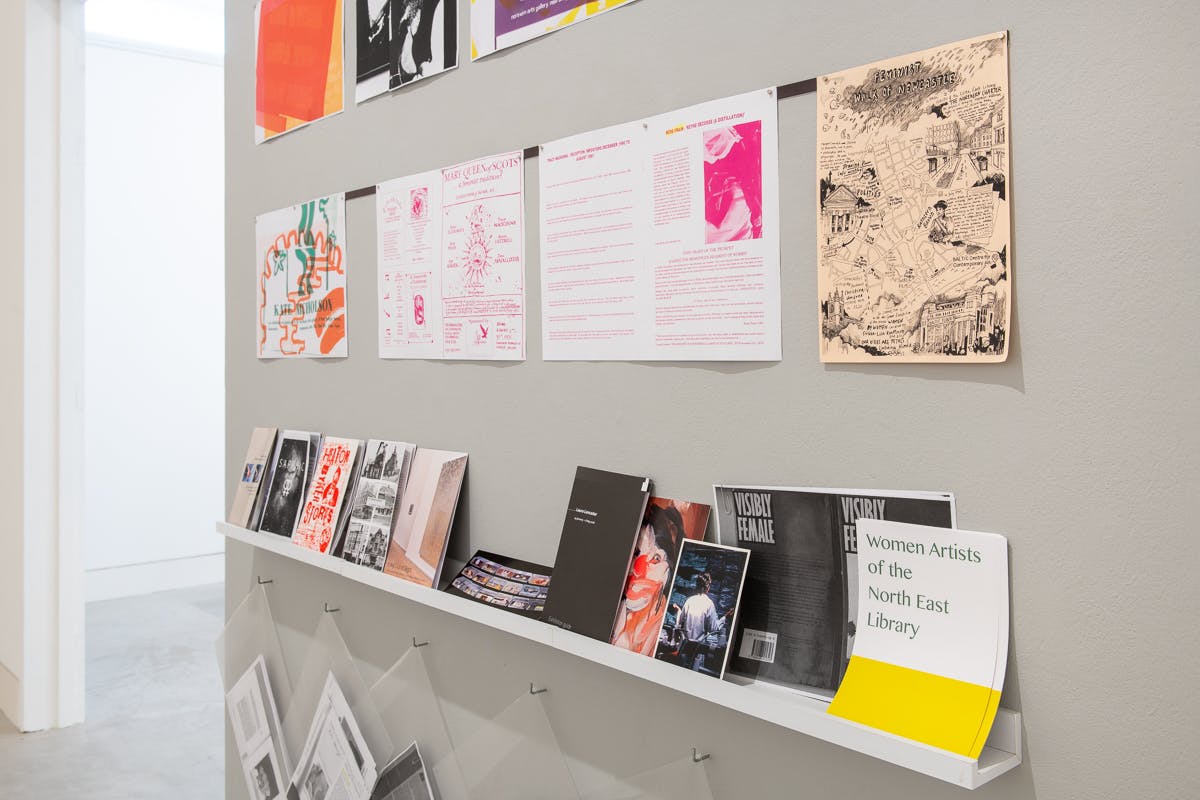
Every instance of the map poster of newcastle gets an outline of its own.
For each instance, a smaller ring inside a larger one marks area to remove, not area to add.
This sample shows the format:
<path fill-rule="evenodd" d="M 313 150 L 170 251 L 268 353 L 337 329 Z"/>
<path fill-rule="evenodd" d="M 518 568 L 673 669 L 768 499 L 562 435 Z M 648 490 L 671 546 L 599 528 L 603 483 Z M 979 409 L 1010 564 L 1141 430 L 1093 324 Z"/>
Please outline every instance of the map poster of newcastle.
<path fill-rule="evenodd" d="M 818 184 L 818 282 L 822 362 L 923 362 L 956 363 L 1001 362 L 1007 358 L 1012 304 L 1009 103 L 1007 34 L 1002 32 L 836 73 L 818 78 L 817 180 Z"/>
<path fill-rule="evenodd" d="M 256 223 L 256 346 L 258 358 L 319 357 L 342 357 L 347 355 L 346 320 L 346 289 L 345 194 L 337 194 L 258 216 Z"/>

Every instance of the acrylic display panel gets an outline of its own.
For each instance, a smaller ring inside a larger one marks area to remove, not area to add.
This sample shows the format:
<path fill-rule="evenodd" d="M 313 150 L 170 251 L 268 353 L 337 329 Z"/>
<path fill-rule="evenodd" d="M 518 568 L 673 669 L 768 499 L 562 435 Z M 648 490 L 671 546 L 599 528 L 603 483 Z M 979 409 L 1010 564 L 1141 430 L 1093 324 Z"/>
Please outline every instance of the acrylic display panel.
<path fill-rule="evenodd" d="M 328 675 L 332 672 L 360 729 L 365 742 L 377 764 L 385 764 L 394 752 L 392 742 L 376 708 L 370 692 L 349 652 L 332 614 L 323 613 L 294 685 L 291 703 L 286 708 L 282 721 L 283 733 L 288 752 L 299 754 L 303 748 Z"/>
<path fill-rule="evenodd" d="M 215 643 L 216 656 L 224 690 L 228 692 L 261 654 L 264 658 L 276 705 L 281 711 L 291 706 L 292 690 L 265 587 L 260 584 L 249 593 L 230 616 L 227 623 Z"/>
<path fill-rule="evenodd" d="M 689 755 L 670 763 L 624 779 L 614 779 L 612 784 L 601 789 L 590 791 L 583 796 L 583 800 L 710 800 L 714 797 L 707 775 L 707 760 L 697 762 Z"/>
<path fill-rule="evenodd" d="M 398 751 L 408 747 L 406 743 L 417 742 L 439 800 L 467 800 L 471 798 L 455 752 L 444 715 L 420 648 L 412 647 L 371 687 L 370 694 L 388 734 Z"/>
<path fill-rule="evenodd" d="M 540 697 L 526 691 L 492 720 L 484 722 L 464 736 L 460 735 L 456 753 L 471 797 L 492 800 L 571 800 L 579 795 Z"/>

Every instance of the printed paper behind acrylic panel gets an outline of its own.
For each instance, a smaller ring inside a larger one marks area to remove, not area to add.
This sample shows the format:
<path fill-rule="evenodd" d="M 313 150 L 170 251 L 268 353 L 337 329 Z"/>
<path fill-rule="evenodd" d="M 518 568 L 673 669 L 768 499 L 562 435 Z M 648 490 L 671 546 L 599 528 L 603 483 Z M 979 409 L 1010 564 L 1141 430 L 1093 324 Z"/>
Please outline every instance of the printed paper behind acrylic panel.
<path fill-rule="evenodd" d="M 256 59 L 255 89 L 256 101 L 255 140 L 259 143 L 343 110 L 343 0 L 259 0 L 255 7 Z"/>
<path fill-rule="evenodd" d="M 957 363 L 1003 361 L 1009 350 L 1011 297 L 1009 100 L 1007 34 L 998 33 L 821 77 L 818 81 L 818 283 L 822 362 L 908 361 Z"/>
<path fill-rule="evenodd" d="M 357 66 L 356 102 L 361 102 L 451 69 L 457 67 L 458 47 L 457 0 L 356 0 Z"/>
<path fill-rule="evenodd" d="M 257 296 L 257 354 L 259 358 L 296 357 L 339 357 L 347 355 L 346 322 L 346 258 L 344 234 L 345 195 L 338 194 L 259 216 L 256 222 L 257 262 L 256 292 Z"/>
<path fill-rule="evenodd" d="M 497 51 L 523 43 L 624 5 L 634 2 L 634 0 L 471 0 L 471 18 L 472 60 L 476 60 Z"/>

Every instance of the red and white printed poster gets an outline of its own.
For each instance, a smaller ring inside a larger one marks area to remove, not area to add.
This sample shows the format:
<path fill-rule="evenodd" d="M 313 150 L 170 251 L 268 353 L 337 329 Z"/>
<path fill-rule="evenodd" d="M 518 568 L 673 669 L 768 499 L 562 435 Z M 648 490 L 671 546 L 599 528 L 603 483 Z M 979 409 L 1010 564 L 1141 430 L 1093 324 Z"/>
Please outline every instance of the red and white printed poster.
<path fill-rule="evenodd" d="M 337 531 L 339 516 L 360 445 L 358 441 L 327 436 L 323 441 L 315 472 L 306 501 L 291 540 L 303 547 L 324 553 L 328 552 Z"/>
<path fill-rule="evenodd" d="M 772 90 L 761 90 L 546 144 L 541 154 L 540 173 L 543 352 L 545 360 L 768 361 L 781 359 L 777 103 Z"/>

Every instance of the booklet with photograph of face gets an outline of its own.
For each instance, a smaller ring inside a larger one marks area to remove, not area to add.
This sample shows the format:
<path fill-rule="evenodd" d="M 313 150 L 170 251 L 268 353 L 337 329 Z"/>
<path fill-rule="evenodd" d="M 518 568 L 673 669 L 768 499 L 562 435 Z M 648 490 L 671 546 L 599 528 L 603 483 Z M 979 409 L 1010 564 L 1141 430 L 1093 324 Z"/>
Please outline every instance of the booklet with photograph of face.
<path fill-rule="evenodd" d="M 719 679 L 723 677 L 730 650 L 730 635 L 735 622 L 750 554 L 749 550 L 687 539 L 682 546 L 677 564 L 668 607 L 658 639 L 654 657 Z"/>
<path fill-rule="evenodd" d="M 659 631 L 667 609 L 675 564 L 684 539 L 704 540 L 711 507 L 706 504 L 656 497 L 650 497 L 638 537 L 636 553 L 631 565 L 612 640 L 615 646 L 653 657 Z"/>
<path fill-rule="evenodd" d="M 320 434 L 301 431 L 284 430 L 280 435 L 275 448 L 259 530 L 291 538 L 296 525 L 309 480 L 312 464 L 315 460 Z"/>
<path fill-rule="evenodd" d="M 270 462 L 278 432 L 276 428 L 255 428 L 252 434 L 245 460 L 234 491 L 234 497 L 227 519 L 230 524 L 248 529 L 261 503 L 261 497 L 266 493 L 262 491 L 265 475 Z"/>
<path fill-rule="evenodd" d="M 553 570 L 542 565 L 484 551 L 478 551 L 446 588 L 446 592 L 527 616 L 540 617 L 543 613 Z"/>

